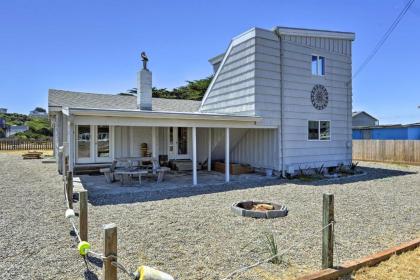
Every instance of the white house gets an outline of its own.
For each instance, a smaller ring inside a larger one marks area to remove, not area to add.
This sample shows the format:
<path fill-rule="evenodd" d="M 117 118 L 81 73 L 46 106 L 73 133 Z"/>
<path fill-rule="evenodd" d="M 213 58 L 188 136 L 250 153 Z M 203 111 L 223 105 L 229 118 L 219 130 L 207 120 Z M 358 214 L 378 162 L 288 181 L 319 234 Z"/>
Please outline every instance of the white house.
<path fill-rule="evenodd" d="M 231 162 L 249 164 L 255 168 L 270 169 L 283 173 L 292 173 L 299 168 L 312 168 L 322 165 L 326 167 L 350 163 L 352 154 L 352 91 L 351 84 L 352 62 L 351 49 L 355 33 L 279 27 L 270 30 L 254 28 L 232 39 L 226 51 L 210 60 L 216 73 L 202 101 L 195 101 L 152 98 L 152 73 L 144 68 L 138 72 L 138 96 L 111 95 L 74 92 L 49 89 L 49 112 L 54 124 L 55 149 L 67 142 L 70 170 L 86 164 L 108 163 L 114 158 L 126 156 L 139 156 L 141 143 L 147 143 L 153 156 L 166 155 L 173 160 L 191 160 L 193 165 L 221 160 L 227 165 Z M 196 168 L 193 168 L 193 184 L 200 180 L 197 176 Z M 230 174 L 225 172 L 227 182 Z"/>
<path fill-rule="evenodd" d="M 24 132 L 30 129 L 29 128 L 29 127 L 25 125 L 14 125 L 7 127 L 6 132 L 6 137 L 9 137 L 14 135 L 18 133 Z"/>
<path fill-rule="evenodd" d="M 379 125 L 379 120 L 374 117 L 366 112 L 364 111 L 356 111 L 352 113 L 352 125 L 353 127 L 370 126 L 375 126 Z"/>

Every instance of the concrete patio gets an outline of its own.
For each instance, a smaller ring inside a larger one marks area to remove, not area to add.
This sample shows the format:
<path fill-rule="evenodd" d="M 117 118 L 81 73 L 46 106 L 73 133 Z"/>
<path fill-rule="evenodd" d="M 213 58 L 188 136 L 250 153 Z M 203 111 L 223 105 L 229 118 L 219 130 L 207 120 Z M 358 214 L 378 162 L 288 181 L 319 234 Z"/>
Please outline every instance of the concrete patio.
<path fill-rule="evenodd" d="M 198 184 L 194 187 L 191 181 L 192 175 L 192 171 L 171 171 L 166 173 L 163 181 L 158 183 L 156 180 L 157 177 L 150 174 L 143 176 L 141 184 L 140 185 L 136 177 L 133 178 L 131 184 L 123 184 L 118 180 L 112 183 L 107 182 L 104 175 L 80 175 L 75 181 L 80 180 L 84 188 L 89 191 L 89 195 L 92 200 L 100 196 L 115 196 L 131 194 L 141 195 L 142 193 L 147 194 L 157 192 L 161 193 L 173 191 L 184 191 L 191 188 L 207 188 L 211 186 L 221 186 L 226 184 L 234 184 L 248 182 L 261 183 L 269 181 L 279 180 L 277 176 L 268 177 L 260 173 L 253 173 L 237 175 L 231 175 L 230 179 L 230 183 L 225 183 L 225 175 L 226 174 L 214 171 L 198 171 Z"/>

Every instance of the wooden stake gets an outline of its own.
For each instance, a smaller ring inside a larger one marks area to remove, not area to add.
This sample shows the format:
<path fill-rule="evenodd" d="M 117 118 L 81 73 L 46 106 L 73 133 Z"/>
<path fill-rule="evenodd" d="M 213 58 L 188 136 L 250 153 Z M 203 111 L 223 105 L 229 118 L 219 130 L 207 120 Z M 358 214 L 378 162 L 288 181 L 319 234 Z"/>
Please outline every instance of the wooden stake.
<path fill-rule="evenodd" d="M 334 239 L 333 234 L 333 226 L 331 225 L 327 227 L 327 225 L 334 221 L 334 194 L 323 194 L 323 213 L 322 224 L 323 228 L 322 235 L 322 268 L 333 268 L 333 247 L 334 243 L 333 242 Z"/>
<path fill-rule="evenodd" d="M 68 171 L 66 177 L 66 187 L 68 203 L 70 209 L 73 209 L 73 173 L 70 171 Z"/>
<path fill-rule="evenodd" d="M 108 258 L 106 258 L 103 263 L 103 270 L 104 280 L 117 280 L 117 268 L 110 263 L 115 260 L 109 256 L 117 256 L 117 227 L 114 223 L 110 224 L 104 225 L 104 256 Z"/>
<path fill-rule="evenodd" d="M 80 236 L 82 241 L 88 241 L 88 191 L 86 190 L 81 190 L 79 193 L 79 211 L 80 209 L 79 216 L 79 224 Z"/>

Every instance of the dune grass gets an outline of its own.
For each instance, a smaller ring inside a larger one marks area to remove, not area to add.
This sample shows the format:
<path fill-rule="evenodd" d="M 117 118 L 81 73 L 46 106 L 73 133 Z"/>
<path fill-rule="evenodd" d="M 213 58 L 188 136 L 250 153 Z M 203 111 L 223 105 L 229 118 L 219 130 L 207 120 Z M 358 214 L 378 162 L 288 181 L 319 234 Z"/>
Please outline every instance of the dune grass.
<path fill-rule="evenodd" d="M 374 279 L 378 280 L 399 279 L 409 280 L 413 279 L 420 279 L 420 247 L 415 250 L 407 252 L 398 256 L 396 255 L 392 257 L 387 261 L 381 262 L 378 266 L 362 268 L 355 273 L 352 278 L 356 280 L 369 280 Z"/>

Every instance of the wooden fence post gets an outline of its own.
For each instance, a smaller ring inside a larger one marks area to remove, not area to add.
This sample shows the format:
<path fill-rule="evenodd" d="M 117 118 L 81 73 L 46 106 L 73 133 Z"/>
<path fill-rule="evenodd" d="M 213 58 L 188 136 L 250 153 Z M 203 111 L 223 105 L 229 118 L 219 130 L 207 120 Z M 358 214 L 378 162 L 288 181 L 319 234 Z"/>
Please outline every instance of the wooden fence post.
<path fill-rule="evenodd" d="M 73 174 L 70 170 L 66 175 L 66 191 L 67 195 L 68 203 L 70 209 L 73 209 Z"/>
<path fill-rule="evenodd" d="M 111 223 L 111 224 L 104 225 L 104 256 L 106 257 L 103 263 L 103 270 L 104 280 L 117 280 L 117 268 L 112 265 L 113 258 L 106 258 L 111 256 L 117 256 L 117 228 L 115 224 Z"/>
<path fill-rule="evenodd" d="M 333 230 L 333 225 L 327 226 L 334 221 L 334 194 L 324 193 L 323 196 L 323 206 L 322 227 L 324 228 L 322 232 L 322 268 L 324 269 L 333 267 L 333 247 L 334 243 Z"/>
<path fill-rule="evenodd" d="M 80 236 L 82 241 L 88 241 L 88 191 L 86 190 L 81 190 L 79 193 L 79 224 Z"/>

